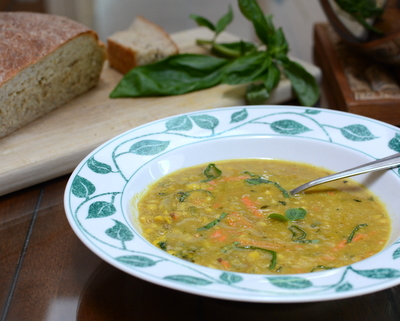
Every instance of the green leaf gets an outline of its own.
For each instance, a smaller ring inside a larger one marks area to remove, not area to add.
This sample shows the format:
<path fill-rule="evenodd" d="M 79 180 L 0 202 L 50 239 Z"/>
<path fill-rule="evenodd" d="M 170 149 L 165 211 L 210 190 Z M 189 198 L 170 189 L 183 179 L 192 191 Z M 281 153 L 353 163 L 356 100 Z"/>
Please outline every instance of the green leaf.
<path fill-rule="evenodd" d="M 372 140 L 378 138 L 372 134 L 366 126 L 359 124 L 355 124 L 353 125 L 346 126 L 342 128 L 341 127 L 341 132 L 344 137 L 350 140 L 355 141 L 367 141 Z"/>
<path fill-rule="evenodd" d="M 271 63 L 267 71 L 266 75 L 263 79 L 263 83 L 268 92 L 270 92 L 279 84 L 280 80 L 281 73 L 278 67 L 273 63 Z"/>
<path fill-rule="evenodd" d="M 318 101 L 320 94 L 319 87 L 315 78 L 309 73 L 299 64 L 286 58 L 283 63 L 284 73 L 290 81 L 294 91 L 301 104 L 304 106 L 313 106 Z"/>
<path fill-rule="evenodd" d="M 192 14 L 189 17 L 194 20 L 197 24 L 198 26 L 202 26 L 206 27 L 212 31 L 216 31 L 216 28 L 213 23 L 206 18 L 204 17 Z"/>
<path fill-rule="evenodd" d="M 165 241 L 161 241 L 157 243 L 157 244 L 162 250 L 167 251 L 167 247 L 168 243 Z"/>
<path fill-rule="evenodd" d="M 400 133 L 396 133 L 394 138 L 392 138 L 389 142 L 388 146 L 389 148 L 398 152 L 400 152 Z"/>
<path fill-rule="evenodd" d="M 393 253 L 392 257 L 394 258 L 392 259 L 396 259 L 400 258 L 400 247 L 398 247 Z"/>
<path fill-rule="evenodd" d="M 362 270 L 358 270 L 352 269 L 354 272 L 360 275 L 368 278 L 379 279 L 392 278 L 396 278 L 400 277 L 400 271 L 396 269 L 384 268 L 378 268 L 380 269 Z"/>
<path fill-rule="evenodd" d="M 373 0 L 351 0 L 353 1 L 345 0 L 334 0 L 339 6 L 340 8 L 348 13 L 359 23 L 368 30 L 376 32 L 380 34 L 383 33 L 371 25 L 365 20 L 368 18 L 374 18 L 380 16 L 384 11 L 384 9 L 377 7 L 377 1 Z"/>
<path fill-rule="evenodd" d="M 124 241 L 129 241 L 133 239 L 134 237 L 133 233 L 131 231 L 127 226 L 120 222 L 116 220 L 114 220 L 115 224 L 114 226 L 108 229 L 107 229 L 105 233 L 110 237 L 117 240 Z"/>
<path fill-rule="evenodd" d="M 286 217 L 280 214 L 274 213 L 271 214 L 267 217 L 273 219 L 274 219 L 282 221 L 286 221 L 286 222 L 290 220 Z"/>
<path fill-rule="evenodd" d="M 335 268 L 336 267 L 332 267 L 321 265 L 319 265 L 315 267 L 310 271 L 313 272 L 320 270 L 330 270 Z"/>
<path fill-rule="evenodd" d="M 244 120 L 248 117 L 248 113 L 246 109 L 245 108 L 241 110 L 232 114 L 230 123 L 235 123 L 240 122 Z"/>
<path fill-rule="evenodd" d="M 304 133 L 311 130 L 309 128 L 293 120 L 285 119 L 283 120 L 276 121 L 271 124 L 272 131 L 273 130 L 278 133 L 288 135 L 295 135 Z"/>
<path fill-rule="evenodd" d="M 293 225 L 287 228 L 292 232 L 292 241 L 296 242 L 297 243 L 313 243 L 313 244 L 321 242 L 318 240 L 306 240 L 307 234 L 304 230 L 299 227 L 295 225 Z"/>
<path fill-rule="evenodd" d="M 153 64 L 151 64 L 134 68 L 125 75 L 111 93 L 110 98 L 134 97 L 153 96 L 178 95 L 198 90 L 212 87 L 220 83 L 222 74 L 222 70 L 225 65 L 229 63 L 229 60 L 221 58 L 203 55 L 187 54 L 180 54 L 171 56 Z"/>
<path fill-rule="evenodd" d="M 87 162 L 88 167 L 94 172 L 100 174 L 107 174 L 113 171 L 110 165 L 100 162 L 95 160 L 94 157 L 91 157 Z"/>
<path fill-rule="evenodd" d="M 94 193 L 96 189 L 94 185 L 88 180 L 78 175 L 73 179 L 71 191 L 74 196 L 81 198 L 87 198 Z"/>
<path fill-rule="evenodd" d="M 286 39 L 284 34 L 282 28 L 278 28 L 276 31 L 274 27 L 273 26 L 272 19 L 272 15 L 268 16 L 267 17 L 267 21 L 270 26 L 272 26 L 270 28 L 274 30 L 273 34 L 269 36 L 269 48 L 268 50 L 272 56 L 277 57 L 287 54 L 289 50 L 289 46 Z"/>
<path fill-rule="evenodd" d="M 250 83 L 262 79 L 263 75 L 267 70 L 271 64 L 271 59 L 266 52 L 260 51 L 248 55 L 242 56 L 234 60 L 223 69 L 222 74 L 221 83 L 233 85 L 243 84 Z"/>
<path fill-rule="evenodd" d="M 220 279 L 225 282 L 229 284 L 232 284 L 241 282 L 244 279 L 240 276 L 232 273 L 230 273 L 225 272 L 220 275 Z"/>
<path fill-rule="evenodd" d="M 267 21 L 265 16 L 258 4 L 256 0 L 239 0 L 239 6 L 240 10 L 245 17 L 252 22 L 258 37 L 265 45 L 270 45 L 269 38 L 270 35 L 274 34 L 275 30 L 271 28 Z"/>
<path fill-rule="evenodd" d="M 180 197 L 178 197 L 179 202 L 184 202 L 189 195 L 190 197 L 190 193 L 188 192 L 179 192 L 176 194 Z"/>
<path fill-rule="evenodd" d="M 293 225 L 288 228 L 292 233 L 292 240 L 296 242 L 301 241 L 302 241 L 307 237 L 307 233 L 303 230 L 297 226 Z"/>
<path fill-rule="evenodd" d="M 168 130 L 183 131 L 188 131 L 192 129 L 193 125 L 188 116 L 184 115 L 185 116 L 181 116 L 175 117 L 171 119 L 166 122 L 166 127 Z"/>
<path fill-rule="evenodd" d="M 266 100 L 270 97 L 270 94 L 263 83 L 260 83 L 256 84 L 250 84 L 246 89 L 246 100 L 249 104 L 254 105 L 259 105 L 264 104 Z"/>
<path fill-rule="evenodd" d="M 206 176 L 206 180 L 202 180 L 202 182 L 207 182 L 211 180 L 215 179 L 221 176 L 222 172 L 222 171 L 217 168 L 215 164 L 211 163 L 206 167 L 206 168 L 204 171 L 204 175 Z"/>
<path fill-rule="evenodd" d="M 206 225 L 197 229 L 197 231 L 207 230 L 213 227 L 217 224 L 224 218 L 229 214 L 225 213 L 222 213 L 219 218 L 212 221 Z"/>
<path fill-rule="evenodd" d="M 144 156 L 153 155 L 157 154 L 163 151 L 168 147 L 169 143 L 169 141 L 149 140 L 142 140 L 132 145 L 128 152 Z"/>
<path fill-rule="evenodd" d="M 307 212 L 305 209 L 301 208 L 291 208 L 287 210 L 286 209 L 285 215 L 289 220 L 294 221 L 303 219 L 306 216 Z"/>
<path fill-rule="evenodd" d="M 173 281 L 190 285 L 203 286 L 209 285 L 213 283 L 205 279 L 191 276 L 183 275 L 173 275 L 171 276 L 164 277 L 165 280 L 169 280 Z"/>
<path fill-rule="evenodd" d="M 353 286 L 349 283 L 347 282 L 335 288 L 335 291 L 338 292 L 343 292 L 348 291 L 353 289 Z"/>
<path fill-rule="evenodd" d="M 99 201 L 92 203 L 89 207 L 88 214 L 87 218 L 101 218 L 110 216 L 116 213 L 116 209 L 114 205 L 111 203 L 103 201 Z"/>
<path fill-rule="evenodd" d="M 243 246 L 235 245 L 236 247 L 240 249 L 253 250 L 258 250 L 266 252 L 270 254 L 271 254 L 271 262 L 269 266 L 270 271 L 271 270 L 275 269 L 277 261 L 277 255 L 275 251 L 267 249 L 249 245 Z"/>
<path fill-rule="evenodd" d="M 306 109 L 305 113 L 311 115 L 315 115 L 320 113 L 322 111 L 318 110 L 310 109 Z"/>
<path fill-rule="evenodd" d="M 304 278 L 292 276 L 286 276 L 284 277 L 267 277 L 267 278 L 271 283 L 272 284 L 277 287 L 282 288 L 294 290 L 305 289 L 311 287 L 312 287 L 312 282 Z"/>
<path fill-rule="evenodd" d="M 142 256 L 135 255 L 131 255 L 129 256 L 121 256 L 116 258 L 116 260 L 122 263 L 137 267 L 150 267 L 155 265 L 157 263 L 156 262 L 146 257 Z"/>
<path fill-rule="evenodd" d="M 227 13 L 218 20 L 215 30 L 217 35 L 223 31 L 224 31 L 227 26 L 232 22 L 233 18 L 233 12 L 231 6 L 229 6 L 229 10 L 228 13 Z"/>
<path fill-rule="evenodd" d="M 355 234 L 361 227 L 365 227 L 369 225 L 365 223 L 364 224 L 360 224 L 355 227 L 349 236 L 346 242 L 346 244 L 351 243 L 353 239 Z"/>
<path fill-rule="evenodd" d="M 252 43 L 248 42 L 240 41 L 241 42 L 223 43 L 213 43 L 212 46 L 212 53 L 224 57 L 235 58 L 249 54 L 254 52 L 257 51 L 257 46 Z"/>
<path fill-rule="evenodd" d="M 264 183 L 267 184 L 271 184 L 273 185 L 280 190 L 285 198 L 290 198 L 290 194 L 282 187 L 279 184 L 279 183 L 272 181 L 266 179 L 258 176 L 259 177 L 254 178 L 246 179 L 246 182 L 252 185 L 259 185 Z M 253 174 L 250 173 L 250 174 L 253 178 Z"/>
<path fill-rule="evenodd" d="M 213 116 L 205 115 L 193 115 L 195 116 L 190 116 L 195 123 L 201 128 L 206 129 L 213 130 L 218 126 L 219 122 L 217 118 Z"/>

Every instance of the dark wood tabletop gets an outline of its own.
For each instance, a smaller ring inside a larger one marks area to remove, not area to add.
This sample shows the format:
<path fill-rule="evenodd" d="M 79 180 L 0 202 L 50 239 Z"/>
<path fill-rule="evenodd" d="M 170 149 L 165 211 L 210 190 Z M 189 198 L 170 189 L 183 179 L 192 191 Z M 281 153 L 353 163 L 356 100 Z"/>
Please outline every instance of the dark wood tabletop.
<path fill-rule="evenodd" d="M 294 304 L 270 304 L 246 303 L 208 298 L 172 290 L 149 283 L 127 274 L 113 267 L 96 256 L 77 238 L 67 221 L 63 205 L 63 193 L 69 176 L 65 176 L 17 192 L 0 197 L 0 287 L 1 321 L 19 321 L 120 320 L 195 320 L 297 320 L 335 320 L 400 321 L 400 286 L 375 293 L 354 298 L 323 302 Z"/>

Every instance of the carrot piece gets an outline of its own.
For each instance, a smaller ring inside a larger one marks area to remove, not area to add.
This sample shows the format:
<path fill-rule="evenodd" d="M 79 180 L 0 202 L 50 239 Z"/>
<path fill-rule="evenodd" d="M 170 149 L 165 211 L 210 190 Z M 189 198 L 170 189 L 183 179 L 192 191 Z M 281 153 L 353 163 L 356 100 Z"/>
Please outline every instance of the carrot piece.
<path fill-rule="evenodd" d="M 235 227 L 249 228 L 253 227 L 253 226 L 252 222 L 245 217 L 237 213 L 231 213 L 227 219 L 228 226 L 229 225 Z"/>
<path fill-rule="evenodd" d="M 362 239 L 368 235 L 365 234 L 358 233 L 353 237 L 352 242 L 355 242 L 361 239 Z"/>
<path fill-rule="evenodd" d="M 220 177 L 216 180 L 211 180 L 207 182 L 212 185 L 216 185 L 221 182 L 229 182 L 242 180 L 250 178 L 249 177 L 248 175 L 244 175 L 242 176 L 234 176 L 224 177 Z"/>
<path fill-rule="evenodd" d="M 250 199 L 249 195 L 243 195 L 241 199 L 241 200 L 250 211 L 252 211 L 253 214 L 258 217 L 263 217 L 262 212 L 257 206 L 256 203 L 255 203 Z"/>
<path fill-rule="evenodd" d="M 225 233 L 223 233 L 222 229 L 217 229 L 216 231 L 211 234 L 210 233 L 210 238 L 211 238 L 217 241 L 222 242 L 225 240 L 226 240 L 227 236 Z"/>
<path fill-rule="evenodd" d="M 228 182 L 233 181 L 237 181 L 249 178 L 249 176 L 247 175 L 245 176 L 238 176 L 234 177 L 236 176 L 230 177 L 223 177 L 223 178 L 219 180 L 221 181 Z"/>
<path fill-rule="evenodd" d="M 334 256 L 333 256 L 326 255 L 320 258 L 323 260 L 328 261 L 332 261 L 336 259 Z"/>
<path fill-rule="evenodd" d="M 176 212 L 171 212 L 170 215 L 171 218 L 175 220 L 176 220 L 180 217 L 179 216 Z"/>
<path fill-rule="evenodd" d="M 345 247 L 347 240 L 348 239 L 344 239 L 337 244 L 339 245 L 337 245 L 333 248 L 331 249 L 336 252 L 337 251 L 340 249 L 343 249 L 341 248 Z"/>
<path fill-rule="evenodd" d="M 217 260 L 225 269 L 229 269 L 231 266 L 229 262 L 228 261 L 221 258 L 218 258 Z"/>

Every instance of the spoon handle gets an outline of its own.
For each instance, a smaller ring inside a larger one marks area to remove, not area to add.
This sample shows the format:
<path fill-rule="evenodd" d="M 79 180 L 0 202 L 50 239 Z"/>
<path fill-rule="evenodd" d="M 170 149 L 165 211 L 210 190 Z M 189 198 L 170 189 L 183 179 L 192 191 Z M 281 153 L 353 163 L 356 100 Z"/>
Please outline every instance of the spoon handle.
<path fill-rule="evenodd" d="M 290 191 L 290 194 L 293 195 L 311 187 L 322 184 L 328 182 L 340 179 L 361 174 L 388 169 L 396 167 L 400 165 L 400 152 L 395 154 L 363 165 L 357 167 L 330 175 L 311 181 L 296 188 Z"/>

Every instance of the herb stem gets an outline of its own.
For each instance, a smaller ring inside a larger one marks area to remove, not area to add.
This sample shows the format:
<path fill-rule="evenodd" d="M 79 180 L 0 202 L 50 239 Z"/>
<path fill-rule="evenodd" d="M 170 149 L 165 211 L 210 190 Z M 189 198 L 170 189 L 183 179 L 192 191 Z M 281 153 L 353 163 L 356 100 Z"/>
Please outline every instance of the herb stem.
<path fill-rule="evenodd" d="M 249 246 L 240 246 L 236 245 L 236 247 L 242 249 L 259 250 L 267 252 L 272 255 L 270 266 L 269 264 L 269 269 L 271 270 L 275 269 L 277 261 L 277 255 L 275 251 L 270 250 L 258 247 L 247 245 Z"/>
<path fill-rule="evenodd" d="M 362 227 L 365 227 L 369 225 L 365 223 L 361 224 L 360 224 L 355 227 L 348 238 L 346 242 L 346 244 L 351 243 L 354 237 L 356 232 Z"/>
<path fill-rule="evenodd" d="M 219 218 L 211 222 L 204 226 L 197 229 L 197 231 L 207 230 L 211 228 L 217 224 L 224 218 L 228 215 L 228 214 L 224 212 L 224 213 L 221 214 Z"/>

